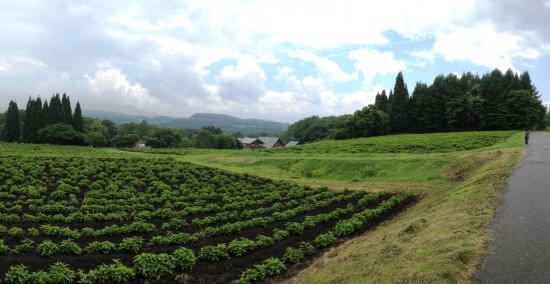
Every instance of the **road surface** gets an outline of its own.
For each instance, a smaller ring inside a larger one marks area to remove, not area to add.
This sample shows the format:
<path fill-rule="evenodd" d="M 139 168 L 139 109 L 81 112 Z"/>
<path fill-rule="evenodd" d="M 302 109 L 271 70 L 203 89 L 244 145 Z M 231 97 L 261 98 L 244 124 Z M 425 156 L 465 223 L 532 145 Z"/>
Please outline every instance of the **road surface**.
<path fill-rule="evenodd" d="M 550 283 L 550 135 L 546 132 L 532 132 L 529 143 L 526 147 L 527 152 L 522 164 L 509 178 L 507 189 L 504 195 L 504 202 L 500 211 L 495 218 L 493 226 L 495 233 L 495 247 L 477 278 L 472 282 L 479 283 Z"/>

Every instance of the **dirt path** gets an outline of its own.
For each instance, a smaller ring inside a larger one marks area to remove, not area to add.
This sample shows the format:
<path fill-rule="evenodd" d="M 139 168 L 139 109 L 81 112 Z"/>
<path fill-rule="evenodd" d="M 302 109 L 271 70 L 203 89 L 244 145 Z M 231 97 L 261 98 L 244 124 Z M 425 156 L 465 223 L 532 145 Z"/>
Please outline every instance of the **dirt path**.
<path fill-rule="evenodd" d="M 493 226 L 495 233 L 495 246 L 480 274 L 473 282 L 480 283 L 550 283 L 550 135 L 546 132 L 533 132 L 527 148 L 527 153 L 522 165 L 512 175 L 508 181 L 508 188 L 504 195 L 504 203 L 494 222 Z"/>

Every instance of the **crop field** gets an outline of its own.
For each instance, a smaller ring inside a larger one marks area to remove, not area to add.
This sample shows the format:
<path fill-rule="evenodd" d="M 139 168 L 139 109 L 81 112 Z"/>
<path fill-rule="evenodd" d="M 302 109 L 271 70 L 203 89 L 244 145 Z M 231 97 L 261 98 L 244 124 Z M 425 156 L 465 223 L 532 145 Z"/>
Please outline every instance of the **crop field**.
<path fill-rule="evenodd" d="M 337 141 L 332 140 L 290 147 L 275 148 L 263 150 L 269 152 L 282 153 L 286 152 L 293 153 L 318 153 L 322 154 L 367 153 L 441 153 L 477 149 L 494 145 L 503 141 L 512 135 L 515 131 L 492 131 L 490 132 L 462 132 L 394 135 L 344 140 Z"/>
<path fill-rule="evenodd" d="M 93 149 L 69 148 L 67 156 L 59 156 L 59 150 L 41 146 L 33 150 L 44 154 L 14 155 L 26 146 L 0 145 L 6 149 L 0 158 L 0 277 L 4 283 L 101 283 L 143 282 L 149 279 L 167 283 L 251 283 L 282 275 L 326 249 L 376 226 L 381 222 L 391 218 L 419 199 L 412 193 L 369 193 L 361 190 L 335 192 L 325 188 L 314 188 L 242 174 L 232 173 L 165 158 L 107 157 L 112 153 L 106 152 L 96 157 Z M 89 151 L 84 157 L 69 155 L 80 150 Z"/>

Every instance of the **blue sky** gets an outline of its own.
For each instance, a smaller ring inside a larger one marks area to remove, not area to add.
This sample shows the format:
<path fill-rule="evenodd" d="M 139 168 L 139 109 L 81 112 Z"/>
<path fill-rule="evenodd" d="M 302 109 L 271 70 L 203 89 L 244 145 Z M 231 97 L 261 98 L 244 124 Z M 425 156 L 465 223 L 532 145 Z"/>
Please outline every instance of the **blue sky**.
<path fill-rule="evenodd" d="M 437 75 L 472 71 L 482 75 L 497 67 L 504 72 L 509 68 L 517 72 L 528 71 L 544 102 L 550 101 L 550 0 L 503 1 L 471 0 L 456 1 L 434 0 L 422 1 L 422 6 L 413 1 L 306 0 L 162 1 L 57 1 L 0 1 L 0 35 L 0 108 L 5 108 L 10 100 L 15 100 L 23 109 L 29 96 L 48 98 L 54 93 L 68 93 L 73 103 L 80 101 L 84 109 L 100 109 L 130 113 L 148 113 L 178 117 L 186 117 L 199 112 L 221 113 L 244 118 L 257 118 L 291 122 L 313 115 L 325 116 L 351 113 L 374 101 L 375 93 L 393 88 L 397 74 L 401 70 L 411 93 L 417 80 L 430 84 Z"/>

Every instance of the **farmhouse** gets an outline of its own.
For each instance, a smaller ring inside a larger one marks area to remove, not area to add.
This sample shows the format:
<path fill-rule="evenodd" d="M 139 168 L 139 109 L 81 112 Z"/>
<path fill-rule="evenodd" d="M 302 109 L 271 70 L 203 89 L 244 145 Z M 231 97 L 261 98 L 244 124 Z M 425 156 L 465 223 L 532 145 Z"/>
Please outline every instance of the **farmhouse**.
<path fill-rule="evenodd" d="M 145 141 L 141 140 L 140 140 L 136 142 L 134 146 L 136 148 L 142 149 L 147 147 L 146 146 Z"/>
<path fill-rule="evenodd" d="M 243 145 L 244 149 L 256 149 L 263 148 L 264 146 L 263 142 L 261 141 L 257 138 L 239 138 L 239 139 Z"/>
<path fill-rule="evenodd" d="M 286 147 L 290 147 L 295 146 L 299 144 L 299 141 L 290 141 L 284 146 Z"/>
<path fill-rule="evenodd" d="M 283 145 L 283 143 L 279 138 L 275 137 L 258 137 L 258 141 L 259 140 L 264 143 L 263 147 L 266 148 L 282 147 Z"/>

